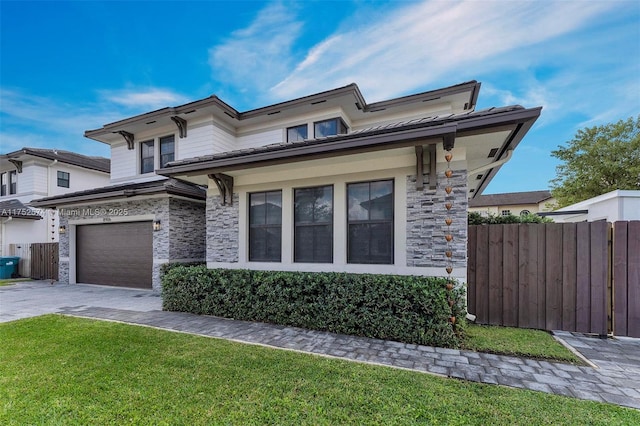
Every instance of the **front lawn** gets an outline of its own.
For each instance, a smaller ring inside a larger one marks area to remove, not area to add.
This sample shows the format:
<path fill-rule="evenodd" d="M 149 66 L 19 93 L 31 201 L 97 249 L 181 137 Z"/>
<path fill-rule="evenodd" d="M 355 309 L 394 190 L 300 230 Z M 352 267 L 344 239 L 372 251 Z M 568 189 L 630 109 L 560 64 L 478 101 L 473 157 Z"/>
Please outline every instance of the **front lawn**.
<path fill-rule="evenodd" d="M 584 362 L 556 340 L 546 331 L 494 326 L 468 325 L 466 329 L 466 340 L 464 344 L 464 349 L 482 352 L 518 356 L 579 364 L 584 364 Z"/>
<path fill-rule="evenodd" d="M 51 315 L 0 324 L 0 424 L 16 425 L 29 424 L 294 424 L 433 424 L 522 425 L 551 424 L 640 424 L 640 412 L 612 405 L 583 401 L 542 393 L 442 378 L 414 372 L 357 363 L 123 324 Z"/>
<path fill-rule="evenodd" d="M 31 281 L 31 278 L 15 278 L 13 279 L 0 279 L 0 286 L 6 286 L 11 285 L 15 283 L 20 282 Z"/>

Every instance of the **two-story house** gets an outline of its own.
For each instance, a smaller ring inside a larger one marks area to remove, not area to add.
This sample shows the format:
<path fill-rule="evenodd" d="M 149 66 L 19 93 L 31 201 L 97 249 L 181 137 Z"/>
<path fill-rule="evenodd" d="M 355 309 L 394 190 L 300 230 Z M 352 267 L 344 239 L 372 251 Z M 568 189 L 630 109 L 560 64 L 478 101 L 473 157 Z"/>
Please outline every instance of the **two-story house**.
<path fill-rule="evenodd" d="M 541 190 L 537 191 L 533 191 L 491 194 L 478 196 L 469 201 L 469 212 L 476 212 L 484 216 L 495 215 L 506 216 L 510 215 L 519 216 L 551 211 L 555 205 L 555 200 L 549 190 Z"/>
<path fill-rule="evenodd" d="M 30 208 L 29 203 L 35 199 L 63 194 L 89 188 L 101 187 L 109 182 L 109 159 L 101 157 L 93 157 L 61 150 L 34 148 L 24 148 L 0 156 L 0 256 L 11 255 L 10 246 L 44 242 L 57 242 L 59 226 L 58 214 L 54 210 Z"/>
<path fill-rule="evenodd" d="M 131 117 L 84 133 L 88 137 L 111 145 L 112 186 L 40 200 L 38 206 L 70 210 L 60 218 L 67 231 L 61 239 L 60 276 L 68 281 L 160 288 L 160 264 L 173 261 L 206 260 L 208 267 L 317 271 L 336 271 L 446 276 L 448 269 L 454 278 L 466 280 L 467 200 L 481 193 L 539 116 L 541 109 L 513 106 L 474 111 L 480 86 L 475 80 L 464 84 L 368 104 L 355 84 L 241 113 L 215 96 Z M 101 207 L 92 214 L 76 214 L 91 205 Z M 130 244 L 135 252 L 118 257 Z M 128 271 L 120 282 L 115 270 Z M 136 271 L 145 271 L 145 277 L 139 277 Z"/>

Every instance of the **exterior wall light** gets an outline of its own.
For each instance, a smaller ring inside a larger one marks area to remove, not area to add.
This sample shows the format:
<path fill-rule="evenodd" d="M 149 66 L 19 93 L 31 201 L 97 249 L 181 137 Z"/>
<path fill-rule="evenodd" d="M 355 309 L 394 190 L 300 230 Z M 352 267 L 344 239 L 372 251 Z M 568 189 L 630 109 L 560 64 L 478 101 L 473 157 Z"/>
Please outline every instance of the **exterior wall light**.
<path fill-rule="evenodd" d="M 66 227 L 65 225 L 61 225 L 60 227 L 59 225 L 59 234 L 66 234 Z"/>
<path fill-rule="evenodd" d="M 159 220 L 155 220 L 153 223 L 153 230 L 155 231 L 159 231 L 161 228 L 161 221 Z"/>

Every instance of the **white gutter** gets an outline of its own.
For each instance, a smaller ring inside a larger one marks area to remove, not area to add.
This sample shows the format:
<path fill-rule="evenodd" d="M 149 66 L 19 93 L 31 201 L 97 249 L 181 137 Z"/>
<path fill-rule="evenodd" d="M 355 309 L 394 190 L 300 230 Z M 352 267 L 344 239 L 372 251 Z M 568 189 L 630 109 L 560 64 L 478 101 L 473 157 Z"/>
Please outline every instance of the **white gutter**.
<path fill-rule="evenodd" d="M 468 175 L 471 176 L 477 174 L 486 170 L 494 168 L 502 165 L 509 161 L 511 159 L 513 151 L 512 149 L 506 151 L 506 157 L 502 159 L 485 165 L 475 169 L 468 172 Z"/>

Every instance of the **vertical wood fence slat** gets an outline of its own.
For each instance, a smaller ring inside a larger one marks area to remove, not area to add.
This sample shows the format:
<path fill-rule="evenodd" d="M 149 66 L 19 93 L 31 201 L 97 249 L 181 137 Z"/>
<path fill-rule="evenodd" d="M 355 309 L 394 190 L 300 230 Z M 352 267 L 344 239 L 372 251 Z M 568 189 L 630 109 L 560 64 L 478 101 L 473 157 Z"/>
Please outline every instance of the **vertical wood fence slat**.
<path fill-rule="evenodd" d="M 467 306 L 468 312 L 475 315 L 476 313 L 476 290 L 477 283 L 476 276 L 477 270 L 476 263 L 477 255 L 476 257 L 477 237 L 477 226 L 470 226 L 468 232 L 468 257 L 467 274 L 468 278 L 467 289 Z"/>
<path fill-rule="evenodd" d="M 545 286 L 546 298 L 545 324 L 544 328 L 548 330 L 556 330 L 561 328 L 562 324 L 563 302 L 562 293 L 562 263 L 563 259 L 562 252 L 562 224 L 545 224 L 546 235 L 545 266 Z"/>
<path fill-rule="evenodd" d="M 488 239 L 489 259 L 489 295 L 488 302 L 489 306 L 488 319 L 489 323 L 494 324 L 502 323 L 503 294 L 502 290 L 503 284 L 502 280 L 503 258 L 503 240 L 502 231 L 503 227 L 499 225 L 491 225 L 488 227 L 489 233 Z"/>
<path fill-rule="evenodd" d="M 501 325 L 513 327 L 518 327 L 518 245 L 518 230 L 519 226 L 516 224 L 508 224 L 504 226 L 503 241 L 503 277 L 502 281 L 503 285 L 503 322 Z"/>
<path fill-rule="evenodd" d="M 540 226 L 533 224 L 531 224 L 537 235 L 537 253 L 536 257 L 537 265 L 537 288 L 536 292 L 537 296 L 537 302 L 536 306 L 537 312 L 537 324 L 536 328 L 544 330 L 546 322 L 545 320 L 547 299 L 546 296 L 545 277 L 546 261 L 545 255 L 546 251 L 546 225 Z"/>
<path fill-rule="evenodd" d="M 628 313 L 628 302 L 627 304 L 628 290 L 627 262 L 628 254 L 628 222 L 620 221 L 614 224 L 614 257 L 613 261 L 614 289 L 614 334 L 625 336 L 628 332 L 628 325 L 627 321 Z"/>
<path fill-rule="evenodd" d="M 607 295 L 608 273 L 609 256 L 608 245 L 608 236 L 609 224 L 605 221 L 591 222 L 591 255 L 590 259 L 591 267 L 591 282 L 590 289 L 591 295 L 590 324 L 591 324 L 589 332 L 603 335 L 607 335 Z"/>
<path fill-rule="evenodd" d="M 477 286 L 476 313 L 478 322 L 484 324 L 488 324 L 488 306 L 489 290 L 488 275 L 489 269 L 488 240 L 488 227 L 484 226 L 478 227 L 477 236 L 478 245 L 476 251 L 477 262 L 476 263 L 476 282 Z"/>
<path fill-rule="evenodd" d="M 563 253 L 562 264 L 563 262 L 562 280 L 562 304 L 563 308 L 562 315 L 562 330 L 572 331 L 576 330 L 576 288 L 577 284 L 576 233 L 576 223 L 563 224 L 562 247 Z"/>
<path fill-rule="evenodd" d="M 627 336 L 640 338 L 640 221 L 630 221 L 628 228 L 628 255 L 627 267 L 628 287 L 627 291 L 628 297 L 627 301 L 628 305 L 627 325 L 628 331 Z"/>
<path fill-rule="evenodd" d="M 519 241 L 519 302 L 520 306 L 519 315 L 519 321 L 520 327 L 531 328 L 537 328 L 538 302 L 537 294 L 538 286 L 538 264 L 537 260 L 538 242 L 537 234 L 533 225 L 529 224 L 524 224 L 520 226 Z"/>
<path fill-rule="evenodd" d="M 589 332 L 590 328 L 590 278 L 590 248 L 589 244 L 590 240 L 590 224 L 586 222 L 576 224 L 576 245 L 577 267 L 576 298 L 576 331 L 583 332 Z"/>

